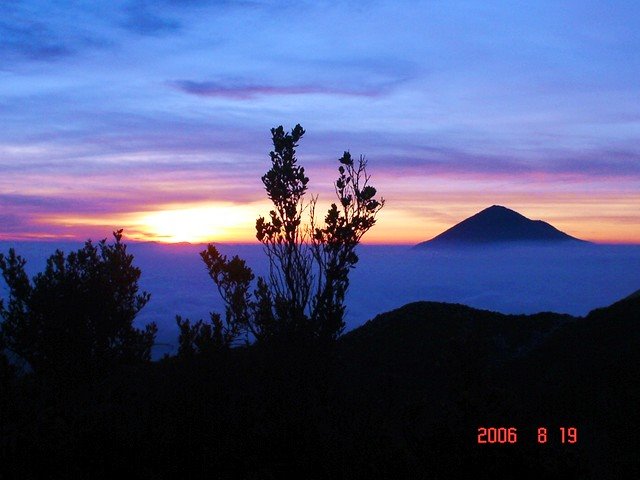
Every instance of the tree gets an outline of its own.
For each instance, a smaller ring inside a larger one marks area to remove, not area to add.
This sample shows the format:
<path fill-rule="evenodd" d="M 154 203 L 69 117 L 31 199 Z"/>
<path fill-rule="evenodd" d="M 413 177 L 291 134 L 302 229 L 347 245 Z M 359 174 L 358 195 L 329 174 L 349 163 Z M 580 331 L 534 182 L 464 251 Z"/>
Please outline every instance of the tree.
<path fill-rule="evenodd" d="M 275 338 L 313 338 L 327 340 L 336 339 L 344 329 L 345 297 L 349 284 L 349 271 L 359 262 L 355 249 L 363 236 L 375 223 L 377 214 L 384 204 L 384 199 L 376 200 L 376 189 L 369 184 L 370 177 L 366 172 L 367 162 L 362 155 L 356 162 L 348 151 L 339 160 L 338 177 L 334 185 L 338 202 L 332 204 L 324 218 L 324 225 L 320 226 L 316 214 L 317 196 L 305 201 L 309 179 L 297 161 L 296 148 L 305 131 L 299 124 L 287 134 L 281 126 L 271 129 L 273 149 L 270 153 L 271 169 L 261 178 L 273 207 L 267 219 L 259 217 L 256 223 L 256 237 L 262 244 L 269 261 L 269 274 L 267 278 L 257 278 L 257 288 L 251 292 L 254 273 L 238 255 L 229 259 L 211 244 L 200 254 L 226 305 L 225 322 L 217 316 L 211 327 L 219 332 L 215 335 L 227 347 L 237 340 L 239 333 L 249 333 L 260 342 Z M 183 339 L 189 338 L 188 324 Z M 308 214 L 308 223 L 303 222 L 304 213 Z"/>
<path fill-rule="evenodd" d="M 181 315 L 176 316 L 176 320 L 179 330 L 178 356 L 184 358 L 190 358 L 197 354 L 208 354 L 219 351 L 230 344 L 239 333 L 236 331 L 227 331 L 224 327 L 220 315 L 216 313 L 210 313 L 210 324 L 200 320 L 193 323 L 188 319 L 182 319 Z"/>
<path fill-rule="evenodd" d="M 122 241 L 122 230 L 113 233 L 116 242 L 108 245 L 105 238 L 95 246 L 89 239 L 81 249 L 66 256 L 59 249 L 47 259 L 45 271 L 39 273 L 30 281 L 24 269 L 26 261 L 11 248 L 7 257 L 0 253 L 0 269 L 9 288 L 9 297 L 6 305 L 0 300 L 0 315 L 3 319 L 0 332 L 0 344 L 25 361 L 36 374 L 61 379 L 83 380 L 100 377 L 117 364 L 132 364 L 149 360 L 157 329 L 153 322 L 142 330 L 135 328 L 133 322 L 137 314 L 151 298 L 147 292 L 138 293 L 138 280 L 142 271 L 132 264 L 133 256 L 127 253 L 126 246 Z"/>

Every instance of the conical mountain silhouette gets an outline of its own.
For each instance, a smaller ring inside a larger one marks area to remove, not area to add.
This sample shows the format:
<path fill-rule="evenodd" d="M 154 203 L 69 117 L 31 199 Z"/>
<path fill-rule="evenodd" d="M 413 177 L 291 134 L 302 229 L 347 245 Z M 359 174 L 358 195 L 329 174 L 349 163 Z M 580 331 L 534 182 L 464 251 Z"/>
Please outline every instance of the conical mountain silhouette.
<path fill-rule="evenodd" d="M 532 220 L 514 211 L 503 206 L 493 205 L 459 223 L 430 240 L 421 243 L 416 246 L 459 244 L 481 244 L 507 242 L 555 242 L 562 241 L 585 242 L 561 231 L 541 220 Z"/>

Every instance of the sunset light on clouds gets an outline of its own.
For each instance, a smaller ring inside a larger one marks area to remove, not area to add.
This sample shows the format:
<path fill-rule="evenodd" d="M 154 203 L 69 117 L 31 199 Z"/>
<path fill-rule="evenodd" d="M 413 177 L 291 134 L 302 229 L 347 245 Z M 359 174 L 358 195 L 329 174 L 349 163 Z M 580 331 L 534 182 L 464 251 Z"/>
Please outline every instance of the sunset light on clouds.
<path fill-rule="evenodd" d="M 597 242 L 640 243 L 640 55 L 640 4 L 634 1 L 526 2 L 365 2 L 179 1 L 51 2 L 34 0 L 0 5 L 0 239 L 104 238 L 120 227 L 130 239 L 169 242 L 255 242 L 255 218 L 270 211 L 260 178 L 269 167 L 270 128 L 281 124 L 288 130 L 298 122 L 307 130 L 297 154 L 310 179 L 310 193 L 319 194 L 321 206 L 332 200 L 337 161 L 344 150 L 366 155 L 373 183 L 387 202 L 365 243 L 414 243 L 425 240 L 491 204 L 505 205 L 533 219 L 542 219 L 572 235 Z"/>

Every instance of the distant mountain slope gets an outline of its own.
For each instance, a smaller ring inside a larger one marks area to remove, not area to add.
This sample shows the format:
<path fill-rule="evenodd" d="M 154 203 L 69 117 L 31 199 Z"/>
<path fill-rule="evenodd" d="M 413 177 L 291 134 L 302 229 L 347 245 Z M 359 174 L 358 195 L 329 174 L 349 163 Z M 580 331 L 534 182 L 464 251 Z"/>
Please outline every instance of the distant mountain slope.
<path fill-rule="evenodd" d="M 624 300 L 628 300 L 640 298 L 640 290 L 638 290 L 636 291 L 624 299 Z"/>
<path fill-rule="evenodd" d="M 553 313 L 541 313 L 533 315 L 510 315 L 472 308 L 465 305 L 433 302 L 415 302 L 377 316 L 362 326 L 344 335 L 340 341 L 342 351 L 354 374 L 353 383 L 361 382 L 361 389 L 374 395 L 383 379 L 395 392 L 394 397 L 413 397 L 418 394 L 445 398 L 462 385 L 469 386 L 481 381 L 488 373 L 506 361 L 526 354 L 561 327 L 578 319 L 572 316 Z M 362 385 L 365 380 L 371 384 Z"/>
<path fill-rule="evenodd" d="M 549 430 L 549 444 L 556 445 L 558 456 L 546 465 L 553 474 L 547 478 L 640 478 L 640 463 L 637 456 L 637 427 L 640 421 L 640 295 L 634 294 L 607 307 L 595 309 L 582 319 L 548 312 L 532 315 L 508 315 L 475 309 L 462 305 L 427 302 L 416 302 L 378 316 L 361 327 L 346 334 L 341 341 L 346 363 L 354 373 L 348 380 L 350 385 L 358 385 L 363 404 L 373 397 L 379 402 L 383 417 L 399 427 L 400 432 L 411 432 L 413 442 L 427 431 L 437 431 L 438 442 L 427 443 L 424 453 L 444 442 L 447 447 L 437 453 L 445 457 L 452 452 L 475 467 L 482 462 L 502 468 L 511 461 L 526 463 L 541 452 L 534 440 L 541 425 Z M 472 434 L 478 426 L 507 425 L 517 427 L 521 445 L 512 451 L 471 448 Z M 559 427 L 578 428 L 578 443 L 569 447 L 560 443 Z M 443 469 L 435 478 L 446 478 L 447 470 Z M 459 467 L 453 463 L 446 467 L 454 471 Z M 552 460 L 545 449 L 545 462 Z"/>
<path fill-rule="evenodd" d="M 512 210 L 502 206 L 495 205 L 485 209 L 450 228 L 432 239 L 417 245 L 419 247 L 434 245 L 479 244 L 506 242 L 550 242 L 565 241 L 584 242 L 561 231 L 541 220 L 532 220 Z"/>
<path fill-rule="evenodd" d="M 621 356 L 640 353 L 640 295 L 634 294 L 609 306 L 593 310 L 585 317 L 576 317 L 564 314 L 545 312 L 529 315 L 508 315 L 497 312 L 476 309 L 465 305 L 435 302 L 415 302 L 382 314 L 342 336 L 340 341 L 342 351 L 356 362 L 375 372 L 393 371 L 393 375 L 408 375 L 412 382 L 423 375 L 417 374 L 416 367 L 429 369 L 432 375 L 439 368 L 449 371 L 469 362 L 467 367 L 484 368 L 492 364 L 517 359 L 520 366 L 526 365 L 531 368 L 529 380 L 536 377 L 543 377 L 552 370 L 570 366 L 579 369 L 589 366 L 584 372 L 587 377 L 594 367 L 616 360 Z"/>
<path fill-rule="evenodd" d="M 342 348 L 360 363 L 378 371 L 397 368 L 396 374 L 406 371 L 413 381 L 424 376 L 416 374 L 415 367 L 419 364 L 430 370 L 432 376 L 438 368 L 449 369 L 467 360 L 478 365 L 492 363 L 502 358 L 522 355 L 536 347 L 543 339 L 562 326 L 578 319 L 569 315 L 545 312 L 532 315 L 508 315 L 496 312 L 476 309 L 465 305 L 434 302 L 414 302 L 392 311 L 381 314 L 360 327 L 345 334 L 341 339 Z"/>
<path fill-rule="evenodd" d="M 606 363 L 628 354 L 640 354 L 640 295 L 634 294 L 609 306 L 593 310 L 585 317 L 546 312 L 529 315 L 510 315 L 472 308 L 467 305 L 424 301 L 411 303 L 377 316 L 363 325 L 343 335 L 340 340 L 341 350 L 356 363 L 378 373 L 392 370 L 394 375 L 408 375 L 412 382 L 421 377 L 415 369 L 420 365 L 434 370 L 441 368 L 448 370 L 459 367 L 463 359 L 482 367 L 509 359 L 521 359 L 532 368 L 531 377 L 542 376 L 562 365 L 571 365 L 576 368 Z M 591 369 L 586 369 L 585 374 L 589 375 Z"/>

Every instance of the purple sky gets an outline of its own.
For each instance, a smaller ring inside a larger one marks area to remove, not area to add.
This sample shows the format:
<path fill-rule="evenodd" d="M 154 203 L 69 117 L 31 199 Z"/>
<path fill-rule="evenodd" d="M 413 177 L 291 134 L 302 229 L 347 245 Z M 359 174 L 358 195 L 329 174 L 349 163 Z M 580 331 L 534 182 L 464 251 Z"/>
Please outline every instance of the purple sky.
<path fill-rule="evenodd" d="M 267 212 L 260 177 L 268 168 L 269 128 L 282 124 L 288 129 L 300 122 L 307 131 L 298 153 L 311 178 L 311 190 L 330 201 L 336 160 L 345 149 L 369 158 L 373 182 L 388 202 L 369 241 L 412 242 L 426 239 L 488 205 L 503 204 L 533 218 L 541 218 L 572 234 L 589 240 L 640 243 L 640 4 L 636 1 L 425 2 L 417 1 L 170 1 L 57 2 L 27 1 L 0 3 L 0 238 L 104 237 L 117 227 L 147 239 L 173 238 L 171 232 L 150 227 L 153 217 L 171 225 L 184 209 L 196 223 L 205 212 L 224 217 L 212 224 L 212 239 L 252 241 L 253 218 Z"/>

